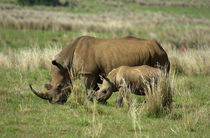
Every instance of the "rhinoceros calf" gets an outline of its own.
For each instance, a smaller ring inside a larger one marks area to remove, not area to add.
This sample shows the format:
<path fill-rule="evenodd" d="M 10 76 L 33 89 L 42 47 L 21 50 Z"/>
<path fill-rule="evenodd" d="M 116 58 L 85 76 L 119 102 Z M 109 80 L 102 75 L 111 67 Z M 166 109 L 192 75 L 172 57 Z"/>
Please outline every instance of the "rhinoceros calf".
<path fill-rule="evenodd" d="M 159 77 L 161 77 L 161 73 L 163 73 L 160 69 L 152 67 L 145 65 L 141 65 L 143 66 L 136 66 L 132 67 L 126 66 L 122 66 L 118 68 L 114 69 L 109 73 L 107 77 L 103 76 L 104 79 L 101 88 L 97 91 L 95 93 L 96 99 L 101 102 L 106 102 L 107 99 L 109 99 L 113 92 L 119 91 L 119 96 L 118 94 L 117 100 L 116 107 L 120 107 L 122 103 L 123 97 L 122 95 L 124 90 L 128 88 L 132 90 L 130 91 L 134 94 L 139 95 L 145 95 L 145 93 L 144 91 L 148 84 L 148 83 L 155 82 L 157 83 Z"/>
<path fill-rule="evenodd" d="M 162 68 L 166 67 L 168 72 L 170 68 L 170 63 L 167 55 L 163 48 L 155 41 L 149 40 L 145 40 L 133 37 L 129 37 L 104 39 L 87 36 L 83 36 L 76 39 L 61 51 L 55 58 L 52 62 L 51 67 L 51 72 L 52 80 L 50 84 L 44 84 L 47 89 L 46 93 L 41 93 L 33 89 L 31 85 L 29 86 L 34 94 L 43 99 L 49 100 L 50 103 L 58 103 L 62 104 L 66 102 L 71 90 L 70 86 L 72 78 L 78 77 L 84 80 L 87 91 L 89 94 L 89 99 L 92 100 L 93 96 L 93 90 L 99 90 L 98 83 L 102 82 L 99 76 L 103 74 L 107 75 L 111 70 L 120 66 L 130 66 L 149 65 L 149 66 Z"/>

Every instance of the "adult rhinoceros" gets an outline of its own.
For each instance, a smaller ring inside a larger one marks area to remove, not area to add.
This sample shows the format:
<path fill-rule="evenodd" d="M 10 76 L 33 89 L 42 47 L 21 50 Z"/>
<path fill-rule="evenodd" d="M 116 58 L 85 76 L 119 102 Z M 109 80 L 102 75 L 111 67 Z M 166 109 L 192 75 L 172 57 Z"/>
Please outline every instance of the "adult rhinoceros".
<path fill-rule="evenodd" d="M 47 88 L 47 92 L 43 93 L 38 92 L 32 88 L 30 84 L 31 91 L 39 97 L 43 99 L 49 100 L 50 103 L 55 103 L 64 104 L 67 100 L 69 93 L 70 95 L 71 90 L 68 86 L 69 82 L 71 83 L 70 74 L 74 77 L 79 75 L 81 79 L 85 80 L 85 84 L 90 101 L 92 98 L 92 90 L 98 90 L 98 85 L 96 84 L 101 82 L 99 75 L 106 75 L 113 69 L 123 65 L 130 66 L 148 65 L 154 67 L 162 68 L 166 67 L 168 73 L 170 68 L 170 63 L 167 55 L 163 48 L 155 41 L 150 40 L 146 40 L 133 37 L 128 37 L 108 39 L 104 39 L 87 36 L 82 36 L 76 39 L 61 51 L 55 58 L 52 62 L 51 68 L 51 72 L 52 78 L 51 84 L 45 84 L 45 88 Z"/>

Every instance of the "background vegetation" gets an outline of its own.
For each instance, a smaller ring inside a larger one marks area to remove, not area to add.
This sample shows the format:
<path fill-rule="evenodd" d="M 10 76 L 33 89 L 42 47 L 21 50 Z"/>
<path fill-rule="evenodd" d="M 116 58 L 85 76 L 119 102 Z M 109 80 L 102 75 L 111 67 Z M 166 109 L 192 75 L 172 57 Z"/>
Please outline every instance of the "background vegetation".
<path fill-rule="evenodd" d="M 50 6 L 36 5 L 23 7 L 19 5 L 17 0 L 0 0 L 0 112 L 0 137 L 44 137 L 55 136 L 64 137 L 208 137 L 209 133 L 210 123 L 209 119 L 210 67 L 210 27 L 209 0 L 204 0 L 127 0 L 59 0 L 60 6 Z M 50 104 L 33 95 L 29 90 L 28 84 L 31 83 L 37 89 L 44 91 L 43 85 L 51 80 L 50 71 L 49 73 L 50 62 L 60 50 L 74 39 L 82 35 L 89 35 L 103 38 L 120 37 L 130 35 L 146 39 L 154 39 L 161 43 L 161 44 L 167 52 L 172 65 L 170 76 L 170 86 L 173 92 L 173 103 L 170 112 L 153 116 L 149 115 L 143 107 L 144 97 L 136 96 L 132 96 L 132 105 L 128 108 L 125 103 L 123 108 L 117 110 L 114 106 L 117 93 L 110 98 L 107 105 L 98 104 L 97 102 L 91 103 L 85 100 L 83 83 L 76 81 L 74 91 L 64 106 Z M 184 50 L 179 49 L 184 46 L 188 48 Z"/>
<path fill-rule="evenodd" d="M 59 0 L 49 0 L 51 1 L 47 0 L 18 0 L 18 4 L 23 5 L 32 5 L 30 6 L 35 5 L 40 5 L 53 6 L 60 5 Z"/>

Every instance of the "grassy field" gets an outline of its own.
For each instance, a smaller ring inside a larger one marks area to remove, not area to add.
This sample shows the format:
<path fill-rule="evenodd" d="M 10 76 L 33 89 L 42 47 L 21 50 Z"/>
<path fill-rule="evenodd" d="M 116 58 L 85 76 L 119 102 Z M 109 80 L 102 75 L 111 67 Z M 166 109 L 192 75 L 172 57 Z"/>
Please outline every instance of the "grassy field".
<path fill-rule="evenodd" d="M 210 29 L 209 0 L 187 2 L 187 0 L 166 1 L 154 0 L 145 1 L 143 0 L 119 0 L 113 1 L 109 0 L 105 1 L 93 0 L 71 0 L 75 3 L 67 7 L 48 7 L 42 6 L 22 7 L 18 6 L 16 0 L 0 0 L 0 117 L 0 137 L 208 137 L 210 126 L 209 113 L 210 107 L 209 101 L 210 95 Z M 123 108 L 115 109 L 116 92 L 109 100 L 106 105 L 100 104 L 96 102 L 91 103 L 87 101 L 84 95 L 84 85 L 80 82 L 75 82 L 74 92 L 69 98 L 65 105 L 53 105 L 37 97 L 30 92 L 28 84 L 33 84 L 34 88 L 45 92 L 43 85 L 51 80 L 50 71 L 49 73 L 50 62 L 60 50 L 74 39 L 82 35 L 89 35 L 104 38 L 119 37 L 130 35 L 147 39 L 154 39 L 161 43 L 161 44 L 167 52 L 172 65 L 170 76 L 170 83 L 173 94 L 173 102 L 170 112 L 159 114 L 149 115 L 143 105 L 144 97 L 138 96 L 133 96 L 133 106 L 127 107 L 125 103 Z M 186 46 L 190 49 L 184 52 L 179 52 L 180 46 Z"/>
<path fill-rule="evenodd" d="M 117 109 L 114 107 L 116 95 L 112 96 L 107 105 L 103 105 L 85 102 L 87 103 L 84 105 L 78 104 L 73 102 L 71 97 L 64 106 L 60 105 L 53 105 L 40 99 L 29 92 L 28 83 L 32 83 L 37 87 L 50 80 L 50 76 L 48 70 L 39 70 L 34 72 L 9 69 L 1 69 L 0 72 L 1 76 L 5 76 L 1 79 L 0 104 L 1 112 L 0 132 L 1 136 L 10 137 L 40 137 L 57 136 L 80 137 L 133 137 L 137 136 L 156 137 L 208 137 L 209 131 L 209 87 L 208 82 L 210 81 L 210 77 L 201 75 L 182 76 L 176 76 L 173 79 L 176 90 L 174 96 L 173 110 L 170 113 L 159 117 L 151 117 L 146 115 L 141 108 L 139 104 L 143 102 L 143 98 L 141 97 L 136 108 L 131 111 L 125 108 Z M 79 91 L 81 95 L 83 91 Z M 136 127 L 133 126 L 135 122 Z"/>

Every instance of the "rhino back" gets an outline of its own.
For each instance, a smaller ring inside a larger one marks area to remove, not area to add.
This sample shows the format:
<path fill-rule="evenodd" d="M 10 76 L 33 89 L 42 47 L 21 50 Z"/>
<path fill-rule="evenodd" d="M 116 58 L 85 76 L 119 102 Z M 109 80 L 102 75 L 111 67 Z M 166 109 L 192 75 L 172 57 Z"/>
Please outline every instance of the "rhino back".
<path fill-rule="evenodd" d="M 156 42 L 148 40 L 138 39 L 133 37 L 129 37 L 110 39 L 102 39 L 91 37 L 85 36 L 87 37 L 82 37 L 78 43 L 75 49 L 73 62 L 75 70 L 79 70 L 83 72 L 83 73 L 100 74 L 104 73 L 107 74 L 113 69 L 123 65 L 132 66 L 144 65 L 144 64 L 152 66 L 155 66 L 158 61 L 160 65 L 164 65 L 166 63 L 164 62 L 169 62 L 167 58 L 167 54 L 165 52 Z"/>

